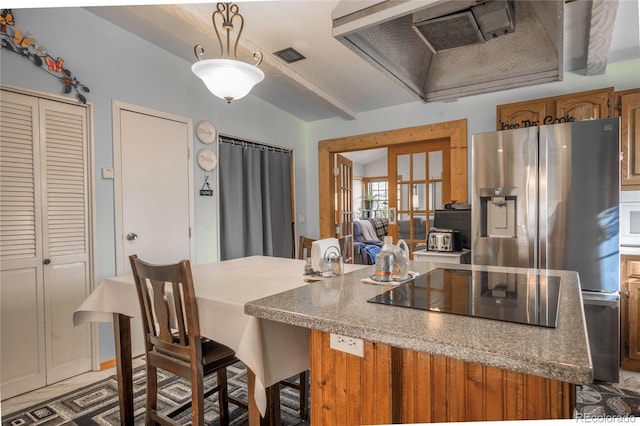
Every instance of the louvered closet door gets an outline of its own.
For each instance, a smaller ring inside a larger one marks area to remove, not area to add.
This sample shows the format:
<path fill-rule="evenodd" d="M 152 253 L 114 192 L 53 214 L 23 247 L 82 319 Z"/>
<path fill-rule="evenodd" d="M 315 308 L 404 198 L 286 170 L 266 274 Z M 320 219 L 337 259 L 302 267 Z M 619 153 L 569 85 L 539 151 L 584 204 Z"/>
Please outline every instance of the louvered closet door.
<path fill-rule="evenodd" d="M 42 271 L 41 208 L 39 152 L 38 117 L 38 99 L 2 91 L 0 99 L 0 319 L 0 352 L 1 394 L 3 399 L 46 385 L 45 363 L 44 300 Z"/>
<path fill-rule="evenodd" d="M 91 367 L 90 326 L 73 327 L 72 313 L 88 295 L 90 286 L 89 243 L 88 153 L 87 110 L 83 107 L 3 91 L 0 100 L 1 113 L 0 140 L 0 310 L 1 325 L 0 346 L 1 395 L 3 399 L 88 371 Z"/>
<path fill-rule="evenodd" d="M 42 196 L 44 278 L 47 384 L 90 370 L 91 366 L 90 326 L 73 327 L 72 314 L 90 293 L 89 236 L 88 182 L 87 169 L 87 113 L 84 107 L 44 100 L 40 100 L 40 135 L 42 142 L 41 156 L 42 174 Z"/>

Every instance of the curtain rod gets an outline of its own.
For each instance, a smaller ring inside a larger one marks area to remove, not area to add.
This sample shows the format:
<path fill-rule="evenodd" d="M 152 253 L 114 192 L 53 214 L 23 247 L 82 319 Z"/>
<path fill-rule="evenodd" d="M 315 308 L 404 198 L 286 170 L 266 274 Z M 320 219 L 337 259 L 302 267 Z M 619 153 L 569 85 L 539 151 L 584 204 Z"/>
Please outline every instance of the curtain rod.
<path fill-rule="evenodd" d="M 225 135 L 220 135 L 219 140 L 222 143 L 226 143 L 234 145 L 241 146 L 245 148 L 251 148 L 283 153 L 292 154 L 293 150 L 286 148 L 270 145 L 262 143 L 249 141 L 240 139 Z"/>

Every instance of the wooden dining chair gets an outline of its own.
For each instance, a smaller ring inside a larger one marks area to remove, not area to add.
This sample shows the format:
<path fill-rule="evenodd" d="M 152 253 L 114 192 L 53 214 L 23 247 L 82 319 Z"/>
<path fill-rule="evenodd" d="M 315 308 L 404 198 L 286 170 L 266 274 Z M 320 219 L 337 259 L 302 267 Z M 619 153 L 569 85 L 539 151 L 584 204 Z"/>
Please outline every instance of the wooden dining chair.
<path fill-rule="evenodd" d="M 285 386 L 293 388 L 299 391 L 300 418 L 303 420 L 307 420 L 309 411 L 308 397 L 309 393 L 309 372 L 307 369 L 306 371 L 299 373 L 296 381 L 293 377 L 279 382 L 280 386 Z M 315 240 L 304 236 L 300 236 L 299 239 L 298 258 L 303 260 L 311 256 L 311 252 L 312 244 Z"/>
<path fill-rule="evenodd" d="M 345 235 L 339 238 L 339 243 L 341 255 L 343 257 L 344 263 L 353 263 L 353 242 L 352 235 Z"/>
<path fill-rule="evenodd" d="M 192 425 L 197 426 L 204 425 L 204 398 L 218 391 L 220 425 L 228 425 L 229 421 L 228 401 L 247 409 L 247 403 L 228 397 L 226 367 L 238 361 L 232 349 L 215 341 L 201 337 L 200 331 L 197 306 L 189 260 L 183 260 L 176 264 L 160 265 L 153 265 L 138 259 L 136 255 L 131 255 L 129 259 L 134 277 L 142 314 L 145 339 L 147 386 L 146 395 L 145 424 L 158 423 L 168 425 L 178 425 L 171 417 L 191 406 L 192 414 Z M 157 411 L 157 395 L 158 387 L 157 372 L 158 368 L 169 372 L 190 381 L 192 390 L 191 401 L 166 414 Z M 203 377 L 217 372 L 217 386 L 204 391 Z"/>
<path fill-rule="evenodd" d="M 299 240 L 298 259 L 302 259 L 303 260 L 311 256 L 311 250 L 313 241 L 316 241 L 313 239 L 311 239 L 304 236 L 300 236 Z"/>

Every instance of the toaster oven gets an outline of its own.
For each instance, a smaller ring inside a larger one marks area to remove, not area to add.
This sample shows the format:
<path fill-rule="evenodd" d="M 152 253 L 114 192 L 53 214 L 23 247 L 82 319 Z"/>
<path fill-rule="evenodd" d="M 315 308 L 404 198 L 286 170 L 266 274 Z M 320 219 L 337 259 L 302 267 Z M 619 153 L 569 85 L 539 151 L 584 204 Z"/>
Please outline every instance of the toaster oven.
<path fill-rule="evenodd" d="M 428 231 L 427 240 L 427 251 L 449 252 L 460 251 L 462 248 L 460 236 L 460 232 L 452 229 L 432 228 Z"/>

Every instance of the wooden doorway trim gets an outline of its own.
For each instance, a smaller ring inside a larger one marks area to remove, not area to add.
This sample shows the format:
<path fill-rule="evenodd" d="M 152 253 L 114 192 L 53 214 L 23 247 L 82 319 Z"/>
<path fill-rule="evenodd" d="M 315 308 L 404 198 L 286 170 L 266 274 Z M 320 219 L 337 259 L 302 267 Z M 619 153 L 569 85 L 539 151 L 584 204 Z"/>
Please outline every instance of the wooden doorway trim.
<path fill-rule="evenodd" d="M 461 203 L 467 203 L 467 119 L 446 122 L 426 125 L 325 140 L 320 141 L 318 145 L 319 195 L 319 221 L 321 238 L 331 237 L 334 233 L 333 224 L 334 219 L 333 174 L 334 166 L 333 154 L 337 153 L 387 147 L 407 143 L 447 139 L 450 145 L 451 197 Z"/>

